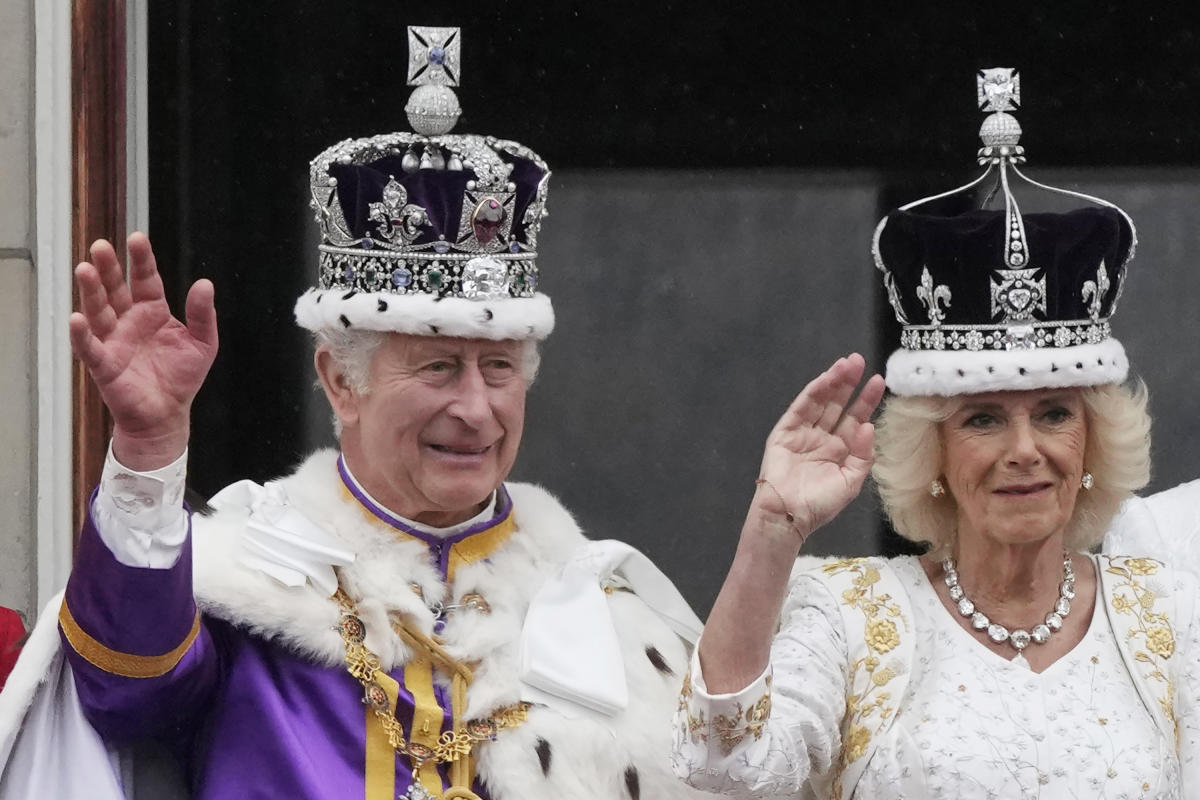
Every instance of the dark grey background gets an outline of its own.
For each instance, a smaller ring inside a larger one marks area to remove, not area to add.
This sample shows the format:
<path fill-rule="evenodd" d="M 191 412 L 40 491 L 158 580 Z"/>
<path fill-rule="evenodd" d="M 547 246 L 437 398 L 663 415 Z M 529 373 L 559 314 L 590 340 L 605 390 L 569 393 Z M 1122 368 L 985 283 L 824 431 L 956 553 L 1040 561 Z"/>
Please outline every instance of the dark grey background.
<path fill-rule="evenodd" d="M 795 391 L 834 357 L 858 349 L 880 370 L 896 334 L 869 256 L 870 231 L 885 209 L 971 177 L 981 115 L 974 110 L 974 69 L 1009 64 L 1023 71 L 1025 140 L 1034 174 L 1121 202 L 1139 223 L 1141 243 L 1115 327 L 1151 388 L 1157 423 L 1157 487 L 1195 476 L 1197 299 L 1200 121 L 1200 53 L 1190 12 L 1159 13 L 1145 6 L 1062 3 L 1043 9 L 927 3 L 880 9 L 744 3 L 720 10 L 699 4 L 331 3 L 184 1 L 150 6 L 152 236 L 175 301 L 201 275 L 217 281 L 222 351 L 195 408 L 190 480 L 204 495 L 241 476 L 265 480 L 289 468 L 315 443 L 328 440 L 327 411 L 311 387 L 305 336 L 291 321 L 292 301 L 314 277 L 316 232 L 306 207 L 307 160 L 337 139 L 404 128 L 406 23 L 457 25 L 464 27 L 463 130 L 514 138 L 541 152 L 555 170 L 539 262 L 559 319 L 530 398 L 525 444 L 513 477 L 542 483 L 560 496 L 592 536 L 628 539 L 652 556 L 704 614 L 712 602 L 732 551 L 764 437 Z M 858 553 L 894 550 L 868 492 L 812 543 L 817 551 Z"/>

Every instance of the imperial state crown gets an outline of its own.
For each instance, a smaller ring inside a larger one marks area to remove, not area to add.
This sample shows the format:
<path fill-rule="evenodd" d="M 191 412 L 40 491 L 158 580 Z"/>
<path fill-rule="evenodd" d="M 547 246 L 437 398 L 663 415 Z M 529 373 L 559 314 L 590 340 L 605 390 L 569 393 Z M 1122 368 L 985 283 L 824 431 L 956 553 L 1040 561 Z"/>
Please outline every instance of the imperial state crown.
<path fill-rule="evenodd" d="M 551 332 L 555 320 L 549 298 L 538 291 L 537 239 L 545 212 L 550 169 L 535 152 L 515 142 L 482 135 L 451 133 L 461 111 L 454 88 L 459 82 L 462 61 L 460 31 L 456 28 L 409 27 L 408 83 L 415 88 L 405 108 L 413 130 L 342 141 L 320 153 L 310 164 L 311 205 L 321 234 L 317 285 L 299 298 L 295 310 L 298 324 L 311 330 L 340 326 L 416 334 L 498 339 L 542 339 Z"/>

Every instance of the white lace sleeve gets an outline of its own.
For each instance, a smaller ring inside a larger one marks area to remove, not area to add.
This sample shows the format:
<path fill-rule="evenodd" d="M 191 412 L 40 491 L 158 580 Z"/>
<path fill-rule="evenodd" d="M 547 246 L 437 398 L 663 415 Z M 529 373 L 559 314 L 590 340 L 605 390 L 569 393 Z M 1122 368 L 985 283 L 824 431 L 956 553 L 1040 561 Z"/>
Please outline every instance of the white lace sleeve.
<path fill-rule="evenodd" d="M 677 775 L 698 789 L 738 797 L 769 797 L 802 796 L 809 776 L 827 775 L 840 748 L 839 725 L 844 713 L 847 676 L 847 654 L 840 610 L 828 587 L 811 575 L 801 575 L 793 586 L 781 612 L 781 627 L 772 644 L 770 664 L 761 676 L 738 693 L 719 695 L 707 694 L 697 655 L 693 654 L 691 670 L 685 681 L 676 718 L 672 764 Z"/>

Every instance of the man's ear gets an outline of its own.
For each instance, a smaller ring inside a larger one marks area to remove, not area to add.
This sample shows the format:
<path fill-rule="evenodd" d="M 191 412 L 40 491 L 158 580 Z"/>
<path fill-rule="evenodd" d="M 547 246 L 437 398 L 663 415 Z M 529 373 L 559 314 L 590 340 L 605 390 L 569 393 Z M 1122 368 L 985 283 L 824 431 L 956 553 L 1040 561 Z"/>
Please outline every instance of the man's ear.
<path fill-rule="evenodd" d="M 358 418 L 359 410 L 358 406 L 359 398 L 351 386 L 344 372 L 332 355 L 328 347 L 323 345 L 317 348 L 314 357 L 314 365 L 320 381 L 334 413 L 343 426 L 356 424 Z"/>

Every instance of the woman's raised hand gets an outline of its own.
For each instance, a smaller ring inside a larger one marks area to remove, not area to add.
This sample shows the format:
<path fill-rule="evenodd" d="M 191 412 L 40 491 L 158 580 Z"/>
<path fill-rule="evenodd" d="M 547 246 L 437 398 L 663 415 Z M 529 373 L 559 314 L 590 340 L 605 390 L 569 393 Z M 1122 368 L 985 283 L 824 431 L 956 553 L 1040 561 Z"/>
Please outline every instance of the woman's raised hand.
<path fill-rule="evenodd" d="M 730 571 L 710 613 L 699 647 L 700 664 L 708 690 L 716 694 L 740 691 L 765 669 L 796 553 L 805 538 L 830 519 L 857 495 L 873 461 L 873 426 L 869 420 L 883 395 L 884 381 L 878 374 L 867 379 L 856 399 L 853 395 L 864 374 L 865 362 L 859 354 L 853 354 L 838 361 L 807 385 L 781 418 L 768 437 L 760 472 L 760 483 L 746 519 Z"/>
<path fill-rule="evenodd" d="M 113 453 L 128 469 L 145 470 L 161 467 L 176 459 L 187 446 L 190 406 L 216 356 L 218 341 L 213 284 L 205 278 L 192 285 L 186 300 L 186 325 L 171 315 L 150 243 L 145 235 L 135 232 L 128 240 L 130 267 L 128 283 L 114 248 L 107 240 L 97 240 L 90 249 L 91 261 L 79 264 L 75 272 L 82 310 L 72 314 L 69 321 L 71 346 L 76 356 L 86 366 L 114 420 Z"/>
<path fill-rule="evenodd" d="M 885 383 L 880 375 L 871 375 L 855 398 L 855 391 L 863 377 L 866 361 L 856 353 L 839 360 L 805 387 L 780 419 L 768 437 L 760 472 L 761 482 L 752 506 L 774 530 L 792 529 L 787 535 L 805 538 L 840 512 L 858 493 L 873 461 L 873 426 L 869 419 L 882 398 Z M 790 525 L 781 521 L 790 513 L 793 517 Z"/>

